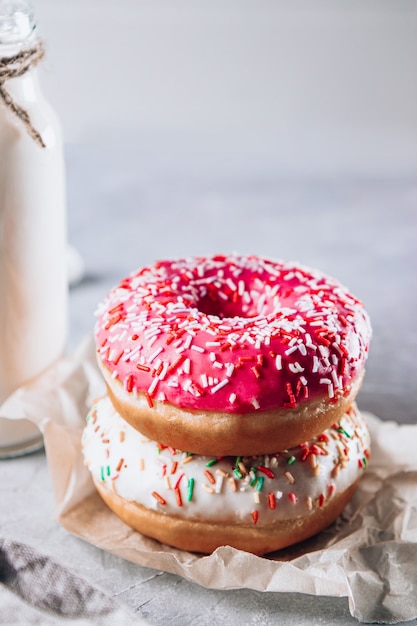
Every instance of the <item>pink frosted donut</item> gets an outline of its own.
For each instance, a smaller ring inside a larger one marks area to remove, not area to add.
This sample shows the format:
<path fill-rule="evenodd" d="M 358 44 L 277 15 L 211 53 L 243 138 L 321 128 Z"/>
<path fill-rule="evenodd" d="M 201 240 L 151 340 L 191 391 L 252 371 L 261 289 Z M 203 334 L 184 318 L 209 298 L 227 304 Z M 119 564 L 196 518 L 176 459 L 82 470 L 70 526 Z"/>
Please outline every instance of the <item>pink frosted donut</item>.
<path fill-rule="evenodd" d="M 99 308 L 96 329 L 98 359 L 114 406 L 126 420 L 148 437 L 180 449 L 191 449 L 200 454 L 258 454 L 292 446 L 321 432 L 344 413 L 353 401 L 361 384 L 371 331 L 369 321 L 362 304 L 336 281 L 319 272 L 295 264 L 249 256 L 218 255 L 158 262 L 133 273 L 112 290 Z"/>

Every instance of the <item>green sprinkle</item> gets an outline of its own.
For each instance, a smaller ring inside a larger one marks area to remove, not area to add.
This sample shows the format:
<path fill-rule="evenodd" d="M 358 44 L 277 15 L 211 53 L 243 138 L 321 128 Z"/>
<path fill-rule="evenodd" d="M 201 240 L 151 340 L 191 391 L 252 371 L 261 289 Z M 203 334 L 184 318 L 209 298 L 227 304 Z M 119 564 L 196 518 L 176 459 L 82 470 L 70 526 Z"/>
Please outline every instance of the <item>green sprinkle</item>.
<path fill-rule="evenodd" d="M 107 465 L 106 468 L 106 472 L 107 476 L 110 476 L 111 472 L 111 469 L 109 465 Z"/>
<path fill-rule="evenodd" d="M 289 465 L 292 465 L 296 460 L 295 456 L 291 456 L 287 461 L 288 466 Z"/>
<path fill-rule="evenodd" d="M 367 465 L 367 461 L 366 457 L 363 457 L 362 460 L 365 467 Z"/>
<path fill-rule="evenodd" d="M 242 479 L 242 474 L 239 469 L 235 468 L 233 471 L 235 475 L 238 479 Z"/>
<path fill-rule="evenodd" d="M 254 487 L 258 480 L 258 478 L 255 474 L 254 476 L 250 482 L 250 486 L 253 487 Z"/>
<path fill-rule="evenodd" d="M 257 491 L 261 491 L 263 489 L 264 481 L 265 480 L 263 476 L 259 476 L 258 479 L 257 483 L 256 488 Z"/>
<path fill-rule="evenodd" d="M 187 501 L 191 501 L 193 497 L 193 493 L 195 480 L 194 478 L 190 478 L 188 481 L 188 486 Z"/>
<path fill-rule="evenodd" d="M 105 482 L 105 475 L 104 466 L 101 466 L 100 469 L 100 473 L 101 481 Z"/>
<path fill-rule="evenodd" d="M 210 460 L 206 463 L 206 467 L 208 467 L 208 468 L 213 466 L 213 465 L 217 464 L 218 460 L 215 458 L 214 458 Z"/>
<path fill-rule="evenodd" d="M 344 435 L 349 438 L 351 438 L 351 436 L 346 430 L 341 427 L 337 429 L 338 432 Z"/>

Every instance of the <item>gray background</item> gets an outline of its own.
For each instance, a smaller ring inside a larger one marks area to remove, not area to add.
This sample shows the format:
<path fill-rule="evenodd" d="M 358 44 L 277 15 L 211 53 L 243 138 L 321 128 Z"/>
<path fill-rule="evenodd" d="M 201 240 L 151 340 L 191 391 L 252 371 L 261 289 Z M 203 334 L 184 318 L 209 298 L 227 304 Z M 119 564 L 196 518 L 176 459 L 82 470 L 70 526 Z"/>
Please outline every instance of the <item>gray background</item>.
<path fill-rule="evenodd" d="M 95 305 L 120 278 L 137 267 L 161 257 L 234 251 L 297 260 L 335 275 L 364 301 L 372 320 L 374 335 L 359 404 L 383 418 L 416 424 L 416 350 L 417 82 L 417 4 L 405 1 L 357 2 L 261 2 L 111 1 L 70 2 L 39 0 L 36 6 L 49 52 L 41 73 L 45 90 L 61 117 L 66 145 L 69 239 L 82 255 L 86 272 L 83 282 L 71 290 L 69 351 L 93 329 Z M 202 589 L 175 576 L 135 566 L 71 537 L 53 521 L 53 493 L 43 452 L 2 463 L 0 531 L 3 536 L 22 541 L 68 567 L 153 624 L 353 624 L 346 599 L 314 598 L 300 594 L 263 594 L 246 590 L 224 592 Z M 45 614 L 22 613 L 25 623 L 49 623 Z M 9 607 L 8 619 L 20 623 L 9 597 L 0 596 L 0 605 Z"/>

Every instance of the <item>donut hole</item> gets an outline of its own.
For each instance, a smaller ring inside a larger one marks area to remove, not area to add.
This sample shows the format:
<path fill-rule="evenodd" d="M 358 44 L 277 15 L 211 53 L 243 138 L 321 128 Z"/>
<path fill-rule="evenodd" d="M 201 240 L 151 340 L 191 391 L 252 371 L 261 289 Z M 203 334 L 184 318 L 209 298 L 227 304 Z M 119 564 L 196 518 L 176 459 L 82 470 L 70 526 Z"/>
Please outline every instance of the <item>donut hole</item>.
<path fill-rule="evenodd" d="M 247 296 L 245 300 L 240 297 L 236 298 L 234 295 L 230 297 L 220 297 L 215 294 L 210 294 L 210 296 L 201 297 L 196 304 L 196 308 L 205 315 L 210 316 L 214 316 L 220 319 L 230 319 L 237 318 L 250 319 L 261 316 L 266 316 L 273 313 L 274 308 L 273 303 L 268 301 L 264 296 L 261 300 L 258 293 L 257 297 Z"/>

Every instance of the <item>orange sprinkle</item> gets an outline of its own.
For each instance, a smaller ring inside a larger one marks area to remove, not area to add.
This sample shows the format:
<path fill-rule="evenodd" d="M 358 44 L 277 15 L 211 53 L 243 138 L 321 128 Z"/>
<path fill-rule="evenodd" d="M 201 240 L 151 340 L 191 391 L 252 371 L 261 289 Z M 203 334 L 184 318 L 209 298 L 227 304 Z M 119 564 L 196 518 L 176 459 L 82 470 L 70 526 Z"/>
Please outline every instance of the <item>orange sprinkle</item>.
<path fill-rule="evenodd" d="M 252 515 L 253 523 L 256 525 L 257 522 L 259 517 L 259 514 L 257 510 L 253 510 L 251 514 Z"/>
<path fill-rule="evenodd" d="M 116 470 L 118 473 L 121 469 L 124 463 L 124 459 L 122 458 L 121 458 L 116 468 Z"/>
<path fill-rule="evenodd" d="M 271 493 L 268 494 L 268 504 L 270 509 L 273 510 L 276 508 L 276 503 L 275 494 L 271 492 Z"/>
<path fill-rule="evenodd" d="M 204 474 L 208 480 L 211 484 L 215 484 L 216 482 L 216 480 L 212 473 L 208 470 L 206 470 L 205 469 Z"/>
<path fill-rule="evenodd" d="M 153 491 L 151 495 L 162 505 L 166 505 L 166 501 L 158 492 L 154 491 Z"/>
<path fill-rule="evenodd" d="M 173 461 L 170 474 L 175 474 L 176 470 L 177 472 L 178 463 L 177 461 Z"/>

